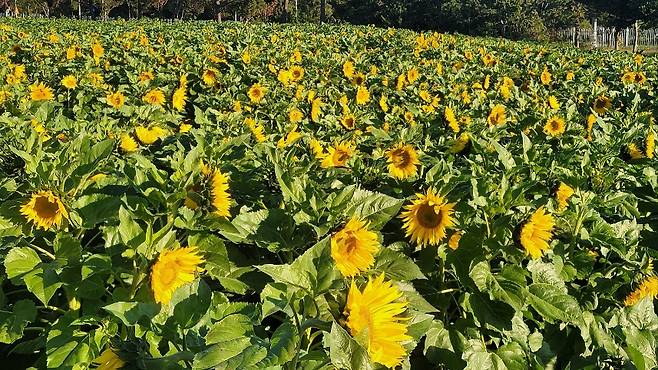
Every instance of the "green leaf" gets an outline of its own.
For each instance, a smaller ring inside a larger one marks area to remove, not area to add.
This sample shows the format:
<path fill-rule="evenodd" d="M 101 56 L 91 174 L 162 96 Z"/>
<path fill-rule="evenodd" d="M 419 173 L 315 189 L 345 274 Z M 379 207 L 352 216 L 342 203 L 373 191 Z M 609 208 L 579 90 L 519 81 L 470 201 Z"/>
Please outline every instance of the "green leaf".
<path fill-rule="evenodd" d="M 256 366 L 260 368 L 286 364 L 294 358 L 299 345 L 300 337 L 295 326 L 288 322 L 284 322 L 277 328 L 270 339 L 269 347 L 267 357 L 258 363 Z"/>
<path fill-rule="evenodd" d="M 338 323 L 334 322 L 332 326 L 331 331 L 328 337 L 328 344 L 330 348 L 330 356 L 332 364 L 338 369 L 349 370 L 370 370 L 374 369 L 374 365 L 370 360 L 367 351 L 348 334 L 346 330 L 341 327 Z"/>
<path fill-rule="evenodd" d="M 409 257 L 402 253 L 386 248 L 382 248 L 377 255 L 372 271 L 376 273 L 385 273 L 386 277 L 389 279 L 400 281 L 406 281 L 418 279 L 426 279 L 419 268 Z"/>
<path fill-rule="evenodd" d="M 119 234 L 123 243 L 131 248 L 135 249 L 141 244 L 145 241 L 146 235 L 138 223 L 134 221 L 132 213 L 127 210 L 122 206 L 119 209 Z"/>
<path fill-rule="evenodd" d="M 211 291 L 207 284 L 202 279 L 198 279 L 193 282 L 185 285 L 177 289 L 174 293 L 171 300 L 168 305 L 170 312 L 173 310 L 173 322 L 183 328 L 190 328 L 197 324 L 207 311 L 210 305 L 211 299 Z"/>
<path fill-rule="evenodd" d="M 117 302 L 104 306 L 103 309 L 120 319 L 126 326 L 133 326 L 139 323 L 148 324 L 151 319 L 157 315 L 160 310 L 160 306 L 158 304 L 137 302 Z"/>
<path fill-rule="evenodd" d="M 53 266 L 50 264 L 44 264 L 43 266 L 36 269 L 24 276 L 23 279 L 29 291 L 33 293 L 44 305 L 47 305 L 57 289 L 63 285 Z"/>
<path fill-rule="evenodd" d="M 253 335 L 253 326 L 251 318 L 245 315 L 239 314 L 233 314 L 227 316 L 213 325 L 208 332 L 205 338 L 208 345 L 213 344 L 232 341 L 241 338 Z"/>
<path fill-rule="evenodd" d="M 28 247 L 15 247 L 10 250 L 5 257 L 4 264 L 6 272 L 8 278 L 12 279 L 23 275 L 35 269 L 41 262 L 41 260 L 37 253 L 32 249 Z"/>
<path fill-rule="evenodd" d="M 366 190 L 356 189 L 349 204 L 343 213 L 347 215 L 370 221 L 369 228 L 379 230 L 390 220 L 397 215 L 404 201 L 404 200 L 394 198 L 387 195 Z"/>
<path fill-rule="evenodd" d="M 36 319 L 37 313 L 35 304 L 29 300 L 19 300 L 14 305 L 12 312 L 0 311 L 0 343 L 5 343 L 9 344 L 23 337 L 23 331 L 28 324 Z"/>
<path fill-rule="evenodd" d="M 563 292 L 560 288 L 552 284 L 544 283 L 534 283 L 529 286 L 529 300 L 532 307 L 535 308 L 548 322 L 558 321 L 575 323 L 581 320 L 582 311 L 576 299 Z"/>

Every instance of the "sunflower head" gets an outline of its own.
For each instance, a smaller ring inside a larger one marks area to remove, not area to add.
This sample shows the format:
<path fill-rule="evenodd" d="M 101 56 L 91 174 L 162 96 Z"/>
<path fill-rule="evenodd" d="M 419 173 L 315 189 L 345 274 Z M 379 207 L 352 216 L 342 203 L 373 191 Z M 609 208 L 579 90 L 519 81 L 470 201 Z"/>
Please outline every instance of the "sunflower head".
<path fill-rule="evenodd" d="M 326 168 L 337 167 L 345 167 L 348 161 L 352 156 L 354 151 L 351 145 L 347 142 L 342 142 L 336 144 L 328 149 L 321 163 L 322 167 Z"/>
<path fill-rule="evenodd" d="M 434 189 L 430 188 L 426 194 L 416 194 L 416 199 L 412 201 L 412 204 L 405 206 L 405 211 L 401 214 L 406 232 L 406 236 L 411 237 L 412 240 L 421 247 L 425 245 L 438 245 L 446 235 L 446 230 L 454 225 L 454 220 L 453 215 L 455 203 L 449 203 L 442 197 L 435 193 Z"/>
<path fill-rule="evenodd" d="M 488 122 L 490 126 L 494 126 L 499 125 L 505 123 L 506 119 L 506 115 L 505 106 L 500 104 L 496 104 L 492 109 L 490 113 L 487 118 L 487 122 Z"/>
<path fill-rule="evenodd" d="M 548 135 L 554 137 L 561 135 L 565 132 L 565 123 L 563 119 L 557 116 L 552 116 L 554 117 L 549 118 L 544 127 L 544 132 Z"/>
<path fill-rule="evenodd" d="M 541 207 L 536 210 L 521 228 L 520 237 L 520 241 L 521 245 L 530 256 L 534 259 L 540 258 L 546 250 L 550 249 L 549 242 L 552 237 L 552 232 L 555 225 L 555 221 L 552 215 L 546 213 L 545 208 Z"/>
<path fill-rule="evenodd" d="M 624 301 L 624 305 L 628 307 L 634 305 L 646 297 L 649 297 L 653 299 L 658 298 L 658 277 L 654 276 L 650 276 L 642 281 L 639 286 L 626 297 Z"/>
<path fill-rule="evenodd" d="M 593 107 L 594 111 L 600 115 L 603 115 L 607 110 L 611 108 L 612 104 L 612 101 L 607 97 L 603 95 L 600 95 L 594 102 Z"/>
<path fill-rule="evenodd" d="M 52 191 L 40 191 L 32 195 L 29 201 L 21 207 L 21 212 L 27 219 L 35 224 L 38 228 L 49 229 L 54 226 L 59 227 L 62 223 L 64 219 L 68 219 L 68 213 L 60 198 L 55 195 Z"/>
<path fill-rule="evenodd" d="M 211 184 L 210 182 L 211 189 L 212 205 L 214 209 L 214 214 L 221 217 L 230 217 L 230 210 L 231 200 L 229 192 L 228 177 L 218 169 L 212 170 Z"/>
<path fill-rule="evenodd" d="M 349 277 L 357 275 L 371 267 L 374 262 L 374 254 L 379 250 L 380 246 L 376 232 L 368 230 L 368 223 L 353 217 L 343 228 L 331 237 L 331 255 L 337 267 L 341 272 L 343 276 Z"/>
<path fill-rule="evenodd" d="M 540 77 L 542 84 L 546 85 L 550 84 L 552 77 L 551 73 L 546 69 L 545 68 Z"/>
<path fill-rule="evenodd" d="M 117 350 L 111 348 L 107 348 L 102 352 L 100 356 L 94 359 L 93 363 L 98 364 L 97 370 L 118 370 L 124 367 L 125 363 L 119 355 Z"/>
<path fill-rule="evenodd" d="M 139 147 L 137 143 L 129 134 L 125 133 L 121 135 L 119 146 L 122 151 L 126 153 L 130 153 L 136 151 Z"/>
<path fill-rule="evenodd" d="M 108 104 L 109 105 L 116 109 L 122 107 L 125 102 L 125 98 L 123 94 L 121 92 L 117 91 L 118 92 L 112 93 L 107 95 L 106 100 Z"/>
<path fill-rule="evenodd" d="M 355 127 L 356 123 L 356 119 L 354 115 L 352 114 L 345 114 L 341 119 L 341 124 L 348 130 L 353 130 Z"/>
<path fill-rule="evenodd" d="M 63 78 L 62 77 L 61 84 L 67 89 L 74 89 L 78 86 L 77 83 L 77 79 L 72 75 L 68 75 Z"/>
<path fill-rule="evenodd" d="M 151 286 L 154 296 L 156 302 L 166 304 L 170 301 L 174 292 L 180 287 L 195 280 L 195 273 L 201 271 L 200 266 L 204 261 L 195 247 L 186 247 L 161 252 L 151 271 Z"/>
<path fill-rule="evenodd" d="M 265 89 L 260 83 L 256 83 L 250 87 L 247 94 L 250 99 L 253 103 L 259 103 L 263 98 L 265 94 Z"/>
<path fill-rule="evenodd" d="M 363 290 L 359 289 L 353 280 L 349 290 L 345 310 L 347 318 L 346 323 L 352 337 L 358 337 L 365 333 L 365 345 L 372 361 L 391 368 L 398 366 L 406 355 L 406 351 L 402 343 L 412 338 L 407 333 L 406 318 L 401 316 L 405 311 L 408 303 L 402 299 L 402 293 L 389 281 L 384 281 L 384 273 L 376 278 L 370 278 Z"/>
<path fill-rule="evenodd" d="M 165 101 L 165 97 L 164 92 L 158 89 L 152 89 L 144 95 L 142 100 L 147 103 L 151 105 L 161 106 Z"/>
<path fill-rule="evenodd" d="M 51 88 L 42 83 L 34 83 L 30 88 L 30 96 L 33 101 L 46 101 L 53 100 L 54 96 L 53 92 Z"/>
<path fill-rule="evenodd" d="M 419 163 L 418 156 L 412 145 L 400 143 L 387 151 L 386 155 L 388 159 L 388 163 L 389 174 L 396 179 L 405 179 L 415 175 L 417 171 L 417 166 Z"/>
<path fill-rule="evenodd" d="M 175 90 L 175 91 L 172 97 L 172 105 L 175 110 L 179 111 L 183 111 L 185 107 L 185 105 L 187 98 L 186 92 L 186 88 L 182 86 Z"/>
<path fill-rule="evenodd" d="M 574 189 L 570 187 L 570 186 L 566 184 L 561 182 L 555 192 L 555 197 L 558 203 L 558 210 L 561 211 L 567 207 L 569 198 L 574 194 Z"/>
<path fill-rule="evenodd" d="M 168 134 L 166 130 L 158 126 L 147 127 L 141 126 L 135 127 L 135 134 L 141 143 L 146 145 L 150 145 L 154 143 L 159 139 L 163 139 Z"/>

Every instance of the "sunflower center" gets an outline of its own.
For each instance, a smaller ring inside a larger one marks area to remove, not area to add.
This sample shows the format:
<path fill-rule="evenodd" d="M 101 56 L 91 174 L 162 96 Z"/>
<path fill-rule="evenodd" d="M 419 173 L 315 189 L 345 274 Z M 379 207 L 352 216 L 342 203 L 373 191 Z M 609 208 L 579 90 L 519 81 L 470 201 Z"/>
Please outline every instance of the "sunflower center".
<path fill-rule="evenodd" d="M 441 209 L 437 214 L 434 206 L 430 206 L 429 204 L 425 203 L 420 206 L 417 212 L 418 223 L 425 228 L 429 228 L 429 229 L 437 227 L 440 224 L 443 217 Z"/>
<path fill-rule="evenodd" d="M 335 163 L 342 164 L 346 162 L 349 158 L 349 154 L 347 152 L 340 150 L 336 150 L 333 158 Z"/>
<path fill-rule="evenodd" d="M 395 166 L 400 168 L 401 167 L 405 167 L 412 161 L 408 152 L 402 149 L 396 149 L 392 154 L 392 159 Z"/>
<path fill-rule="evenodd" d="M 596 101 L 596 108 L 601 109 L 603 109 L 604 108 L 606 104 L 604 100 L 599 99 L 599 100 Z"/>
<path fill-rule="evenodd" d="M 551 127 L 553 131 L 557 131 L 559 130 L 559 126 L 560 126 L 558 121 L 554 120 L 553 122 L 552 120 Z"/>
<path fill-rule="evenodd" d="M 345 237 L 344 236 L 343 241 L 345 248 L 345 253 L 349 255 L 353 253 L 357 246 L 357 240 L 354 234 L 355 233 L 351 231 L 347 231 Z"/>
<path fill-rule="evenodd" d="M 54 218 L 57 214 L 59 210 L 59 206 L 56 202 L 52 202 L 47 198 L 49 197 L 41 196 L 36 199 L 34 208 L 37 214 L 42 218 L 47 219 Z"/>

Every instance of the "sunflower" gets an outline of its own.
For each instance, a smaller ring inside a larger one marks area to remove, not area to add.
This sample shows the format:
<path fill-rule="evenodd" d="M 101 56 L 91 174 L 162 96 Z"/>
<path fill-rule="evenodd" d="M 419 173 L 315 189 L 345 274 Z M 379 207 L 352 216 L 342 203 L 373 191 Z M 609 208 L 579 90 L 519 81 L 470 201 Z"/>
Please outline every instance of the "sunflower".
<path fill-rule="evenodd" d="M 546 213 L 544 208 L 542 207 L 535 211 L 526 223 L 522 226 L 520 234 L 520 242 L 525 251 L 534 259 L 540 258 L 546 250 L 550 248 L 548 243 L 552 236 L 552 231 L 555 225 L 555 220 L 551 215 Z"/>
<path fill-rule="evenodd" d="M 293 127 L 283 138 L 283 135 L 277 143 L 277 147 L 282 148 L 284 148 L 292 144 L 302 137 L 302 134 L 298 131 L 297 130 L 297 126 L 293 126 Z"/>
<path fill-rule="evenodd" d="M 595 101 L 593 107 L 594 111 L 600 115 L 604 115 L 606 111 L 611 108 L 612 103 L 610 99 L 604 95 L 600 95 Z"/>
<path fill-rule="evenodd" d="M 634 82 L 638 84 L 642 84 L 647 81 L 646 75 L 642 72 L 637 72 L 634 77 Z"/>
<path fill-rule="evenodd" d="M 130 153 L 136 151 L 138 148 L 138 144 L 129 134 L 125 133 L 121 135 L 120 142 L 119 146 L 122 151 L 126 153 Z"/>
<path fill-rule="evenodd" d="M 246 118 L 244 122 L 254 136 L 254 137 L 258 143 L 263 142 L 267 140 L 267 138 L 265 134 L 263 126 L 255 122 L 256 121 L 252 118 Z"/>
<path fill-rule="evenodd" d="M 40 191 L 32 195 L 29 201 L 22 206 L 20 211 L 27 219 L 35 224 L 37 228 L 50 229 L 54 225 L 58 227 L 62 224 L 63 219 L 68 219 L 68 213 L 60 198 L 55 195 L 52 191 Z"/>
<path fill-rule="evenodd" d="M 103 351 L 99 357 L 93 360 L 93 363 L 98 364 L 97 370 L 119 370 L 125 366 L 125 362 L 123 361 L 115 350 L 111 348 L 108 348 Z"/>
<path fill-rule="evenodd" d="M 642 281 L 638 287 L 625 298 L 624 303 L 625 306 L 632 306 L 634 305 L 646 297 L 650 297 L 653 299 L 658 298 L 658 277 L 654 276 L 650 276 Z"/>
<path fill-rule="evenodd" d="M 636 75 L 635 73 L 631 71 L 626 71 L 622 76 L 622 82 L 627 83 L 634 83 L 635 81 Z"/>
<path fill-rule="evenodd" d="M 449 203 L 442 197 L 435 193 L 434 189 L 430 188 L 426 194 L 416 194 L 416 199 L 409 205 L 405 206 L 406 211 L 402 212 L 401 217 L 403 219 L 407 237 L 411 236 L 411 240 L 420 246 L 428 245 L 437 245 L 446 235 L 446 229 L 454 225 L 453 213 L 455 204 Z"/>
<path fill-rule="evenodd" d="M 124 96 L 121 92 L 117 91 L 117 92 L 109 94 L 106 96 L 106 100 L 109 105 L 116 109 L 120 108 L 124 105 L 125 101 L 125 97 Z"/>
<path fill-rule="evenodd" d="M 565 123 L 563 119 L 557 116 L 552 116 L 554 117 L 549 118 L 544 126 L 544 132 L 548 135 L 553 137 L 561 135 L 565 132 Z"/>
<path fill-rule="evenodd" d="M 647 135 L 646 139 L 645 140 L 645 149 L 646 157 L 650 159 L 653 159 L 655 151 L 655 135 L 653 131 L 650 131 Z"/>
<path fill-rule="evenodd" d="M 466 147 L 470 142 L 470 138 L 468 134 L 467 133 L 463 133 L 456 139 L 452 145 L 448 150 L 448 152 L 454 154 L 461 153 Z"/>
<path fill-rule="evenodd" d="M 567 207 L 569 198 L 574 194 L 574 189 L 568 185 L 563 183 L 560 183 L 555 193 L 555 196 L 558 203 L 558 210 L 561 211 Z"/>
<path fill-rule="evenodd" d="M 406 78 L 409 83 L 409 84 L 413 84 L 420 76 L 418 70 L 415 68 L 411 68 L 407 73 Z"/>
<path fill-rule="evenodd" d="M 32 101 L 51 101 L 54 97 L 52 89 L 42 83 L 37 82 L 30 87 L 30 93 Z"/>
<path fill-rule="evenodd" d="M 380 246 L 376 232 L 368 230 L 368 223 L 352 217 L 347 223 L 344 228 L 331 237 L 331 255 L 342 275 L 346 277 L 351 277 L 357 275 L 371 267 L 374 262 L 374 254 L 379 250 Z"/>
<path fill-rule="evenodd" d="M 310 147 L 313 154 L 316 159 L 321 160 L 324 158 L 325 154 L 324 149 L 321 143 L 316 139 L 311 139 L 309 143 L 309 147 Z"/>
<path fill-rule="evenodd" d="M 319 122 L 322 111 L 323 102 L 322 102 L 321 98 L 316 98 L 312 100 L 311 109 L 311 118 L 313 122 Z"/>
<path fill-rule="evenodd" d="M 211 203 L 214 208 L 214 214 L 221 217 L 230 217 L 230 208 L 231 200 L 229 192 L 228 177 L 222 173 L 219 169 L 215 169 L 212 173 L 211 182 L 211 196 L 212 200 Z"/>
<path fill-rule="evenodd" d="M 348 78 L 350 78 L 353 76 L 354 72 L 354 64 L 350 61 L 349 60 L 344 63 L 342 68 L 344 76 Z"/>
<path fill-rule="evenodd" d="M 291 123 L 296 123 L 300 122 L 303 118 L 304 116 L 302 112 L 298 109 L 296 108 L 292 108 L 294 109 L 290 110 L 288 115 Z"/>
<path fill-rule="evenodd" d="M 358 105 L 363 105 L 369 102 L 370 100 L 370 94 L 367 88 L 363 86 L 359 86 L 357 89 L 356 97 L 356 101 Z"/>
<path fill-rule="evenodd" d="M 379 100 L 379 105 L 383 112 L 387 112 L 389 109 L 388 102 L 387 104 L 387 99 L 386 95 L 382 95 Z"/>
<path fill-rule="evenodd" d="M 555 96 L 551 95 L 548 99 L 548 104 L 550 108 L 556 110 L 560 108 L 560 104 Z"/>
<path fill-rule="evenodd" d="M 203 72 L 202 77 L 202 81 L 208 86 L 212 87 L 216 86 L 218 77 L 218 73 L 216 70 L 212 69 L 207 69 Z"/>
<path fill-rule="evenodd" d="M 348 130 L 352 130 L 355 128 L 356 120 L 355 116 L 352 114 L 345 114 L 341 119 L 341 124 Z"/>
<path fill-rule="evenodd" d="M 165 96 L 163 92 L 159 89 L 152 89 L 143 96 L 142 100 L 147 103 L 153 105 L 161 106 L 165 101 Z"/>
<path fill-rule="evenodd" d="M 352 156 L 354 151 L 350 144 L 344 141 L 336 144 L 333 146 L 328 148 L 327 152 L 322 160 L 321 165 L 323 168 L 340 167 L 345 167 L 347 162 Z"/>
<path fill-rule="evenodd" d="M 196 272 L 203 270 L 198 266 L 204 262 L 203 257 L 198 254 L 197 248 L 193 247 L 187 247 L 170 250 L 165 250 L 161 252 L 152 268 L 151 275 L 151 287 L 156 303 L 167 304 L 171 299 L 173 294 L 177 289 L 186 284 L 194 281 Z"/>
<path fill-rule="evenodd" d="M 551 73 L 545 68 L 543 72 L 541 74 L 540 79 L 543 85 L 549 85 L 551 81 L 552 77 Z"/>
<path fill-rule="evenodd" d="M 291 66 L 290 72 L 291 80 L 294 81 L 298 81 L 302 79 L 304 75 L 304 71 L 303 67 L 299 66 L 293 66 L 292 68 Z"/>
<path fill-rule="evenodd" d="M 460 130 L 459 124 L 455 116 L 455 114 L 452 108 L 450 107 L 446 107 L 444 111 L 444 117 L 446 121 L 450 127 L 453 131 L 453 132 L 458 133 Z"/>
<path fill-rule="evenodd" d="M 77 84 L 77 79 L 72 75 L 68 75 L 63 78 L 62 77 L 61 83 L 65 88 L 71 90 L 71 89 L 75 89 L 78 85 Z"/>
<path fill-rule="evenodd" d="M 417 171 L 417 166 L 419 163 L 418 156 L 412 145 L 399 143 L 385 153 L 388 158 L 388 169 L 391 176 L 397 179 L 404 179 L 415 175 Z"/>
<path fill-rule="evenodd" d="M 260 83 L 256 83 L 250 87 L 247 94 L 250 99 L 253 103 L 259 103 L 263 98 L 265 94 L 265 89 Z"/>
<path fill-rule="evenodd" d="M 635 143 L 632 143 L 627 146 L 627 150 L 629 155 L 632 159 L 640 159 L 644 158 L 644 153 L 639 149 Z"/>
<path fill-rule="evenodd" d="M 458 231 L 454 233 L 453 233 L 449 239 L 448 243 L 448 247 L 452 250 L 456 250 L 458 249 L 460 240 L 463 235 L 463 231 Z"/>
<path fill-rule="evenodd" d="M 346 324 L 352 336 L 356 337 L 365 334 L 366 347 L 371 360 L 390 368 L 398 366 L 406 355 L 406 351 L 401 342 L 412 339 L 407 333 L 406 319 L 400 316 L 405 312 L 408 302 L 401 300 L 402 294 L 397 287 L 393 285 L 391 281 L 384 281 L 384 273 L 377 278 L 370 278 L 364 289 L 360 290 L 353 280 L 350 287 L 345 308 Z"/>
<path fill-rule="evenodd" d="M 176 89 L 172 97 L 172 105 L 175 110 L 182 111 L 184 110 L 186 101 L 187 99 L 186 91 L 185 87 L 178 87 L 180 88 Z"/>
<path fill-rule="evenodd" d="M 499 125 L 505 123 L 506 119 L 506 115 L 505 106 L 500 104 L 496 104 L 492 109 L 490 113 L 487 118 L 487 121 L 490 126 L 494 126 Z"/>
<path fill-rule="evenodd" d="M 143 126 L 139 126 L 135 128 L 135 134 L 140 142 L 146 145 L 150 145 L 154 143 L 159 139 L 163 139 L 167 134 L 166 130 L 158 126 L 153 126 L 149 128 Z"/>

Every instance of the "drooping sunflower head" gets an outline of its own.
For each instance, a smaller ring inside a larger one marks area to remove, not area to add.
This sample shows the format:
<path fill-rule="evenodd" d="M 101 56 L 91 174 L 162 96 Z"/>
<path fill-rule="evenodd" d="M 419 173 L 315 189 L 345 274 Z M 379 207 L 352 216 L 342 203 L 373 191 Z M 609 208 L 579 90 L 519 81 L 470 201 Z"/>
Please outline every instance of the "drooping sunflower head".
<path fill-rule="evenodd" d="M 331 255 L 342 275 L 348 277 L 355 276 L 371 267 L 374 262 L 374 254 L 380 249 L 380 244 L 376 233 L 368 229 L 368 223 L 356 218 L 351 218 L 343 229 L 334 234 L 331 239 Z"/>
<path fill-rule="evenodd" d="M 320 165 L 325 168 L 338 167 L 345 167 L 347 163 L 352 156 L 354 151 L 352 147 L 349 143 L 344 141 L 336 144 L 333 146 L 328 148 L 327 152 Z"/>
<path fill-rule="evenodd" d="M 185 87 L 178 87 L 180 88 L 176 89 L 172 97 L 172 105 L 174 109 L 180 111 L 184 110 L 186 101 L 187 99 L 186 91 Z"/>
<path fill-rule="evenodd" d="M 131 153 L 137 150 L 139 146 L 138 145 L 136 141 L 135 141 L 129 134 L 125 133 L 121 135 L 120 142 L 119 146 L 122 151 L 126 153 Z"/>
<path fill-rule="evenodd" d="M 499 125 L 505 123 L 506 119 L 506 115 L 505 106 L 500 104 L 496 104 L 492 109 L 490 113 L 487 118 L 487 122 L 488 122 L 490 126 L 494 126 Z"/>
<path fill-rule="evenodd" d="M 600 95 L 594 102 L 593 107 L 594 111 L 600 115 L 604 115 L 606 111 L 611 108 L 612 104 L 612 103 L 611 99 L 603 95 Z"/>
<path fill-rule="evenodd" d="M 555 225 L 555 221 L 552 215 L 548 214 L 543 207 L 536 210 L 521 228 L 520 237 L 520 242 L 525 251 L 534 259 L 540 258 L 546 250 L 550 249 L 549 242 L 552 237 L 552 232 Z"/>
<path fill-rule="evenodd" d="M 97 364 L 98 366 L 95 370 L 118 370 L 124 367 L 125 363 L 119 355 L 117 350 L 110 348 L 106 348 L 101 354 L 98 358 L 94 359 L 93 363 Z"/>
<path fill-rule="evenodd" d="M 455 203 L 448 203 L 446 199 L 435 193 L 434 189 L 430 188 L 426 194 L 416 194 L 416 199 L 412 201 L 412 204 L 405 206 L 405 211 L 401 214 L 406 232 L 406 236 L 409 236 L 414 242 L 420 246 L 439 244 L 446 237 L 446 230 L 454 225 L 454 220 L 453 215 Z"/>
<path fill-rule="evenodd" d="M 250 87 L 247 94 L 250 99 L 253 103 L 259 103 L 263 98 L 265 94 L 265 89 L 260 83 L 256 83 Z"/>
<path fill-rule="evenodd" d="M 216 85 L 218 76 L 218 72 L 216 70 L 212 69 L 207 69 L 203 72 L 202 76 L 202 80 L 207 86 L 211 86 L 212 87 Z"/>
<path fill-rule="evenodd" d="M 548 135 L 554 137 L 561 135 L 565 132 L 565 123 L 563 119 L 557 116 L 552 116 L 554 117 L 549 118 L 546 123 L 544 127 L 544 132 Z"/>
<path fill-rule="evenodd" d="M 365 345 L 372 361 L 391 368 L 398 366 L 406 355 L 406 351 L 402 343 L 412 338 L 407 333 L 406 318 L 402 317 L 408 303 L 402 299 L 402 294 L 397 287 L 393 285 L 391 281 L 384 281 L 384 273 L 376 278 L 370 278 L 363 290 L 359 289 L 353 280 L 349 290 L 345 312 L 347 318 L 346 323 L 351 335 L 357 337 L 365 332 L 367 341 Z"/>
<path fill-rule="evenodd" d="M 201 271 L 200 265 L 204 262 L 203 257 L 199 255 L 196 247 L 186 247 L 161 252 L 152 268 L 151 275 L 151 287 L 156 302 L 166 304 L 170 301 L 174 292 L 180 287 L 193 281 L 197 272 Z"/>
<path fill-rule="evenodd" d="M 654 276 L 650 276 L 642 281 L 639 286 L 626 297 L 624 301 L 624 305 L 628 307 L 634 305 L 646 297 L 654 298 L 658 298 L 658 277 Z"/>
<path fill-rule="evenodd" d="M 159 139 L 162 139 L 166 137 L 168 133 L 168 131 L 158 126 L 147 127 L 141 126 L 135 127 L 135 134 L 141 143 L 146 145 L 150 145 L 154 143 Z"/>
<path fill-rule="evenodd" d="M 370 94 L 366 86 L 359 86 L 357 89 L 356 97 L 356 101 L 358 105 L 362 105 L 365 104 L 370 101 Z"/>
<path fill-rule="evenodd" d="M 555 193 L 555 197 L 558 203 L 558 210 L 561 211 L 567 207 L 569 198 L 574 194 L 574 189 L 570 187 L 570 186 L 566 184 L 561 182 L 558 187 Z"/>
<path fill-rule="evenodd" d="M 388 158 L 388 163 L 389 174 L 396 179 L 405 179 L 415 175 L 417 171 L 417 165 L 421 162 L 419 162 L 417 153 L 412 145 L 400 143 L 387 151 L 386 155 Z"/>
<path fill-rule="evenodd" d="M 214 209 L 214 214 L 215 214 L 221 217 L 230 217 L 230 212 L 231 198 L 229 192 L 228 177 L 218 169 L 216 169 L 212 172 L 211 183 L 211 189 L 212 205 Z"/>
<path fill-rule="evenodd" d="M 64 219 L 68 219 L 68 213 L 60 198 L 51 191 L 41 191 L 36 193 L 32 194 L 30 200 L 21 207 L 21 212 L 27 219 L 35 224 L 38 228 L 49 229 L 54 226 L 59 227 L 62 223 Z"/>

